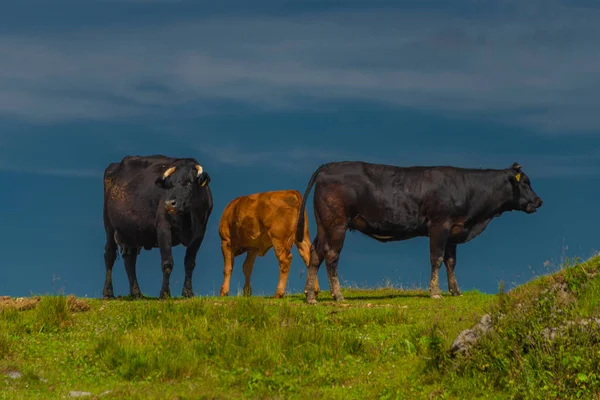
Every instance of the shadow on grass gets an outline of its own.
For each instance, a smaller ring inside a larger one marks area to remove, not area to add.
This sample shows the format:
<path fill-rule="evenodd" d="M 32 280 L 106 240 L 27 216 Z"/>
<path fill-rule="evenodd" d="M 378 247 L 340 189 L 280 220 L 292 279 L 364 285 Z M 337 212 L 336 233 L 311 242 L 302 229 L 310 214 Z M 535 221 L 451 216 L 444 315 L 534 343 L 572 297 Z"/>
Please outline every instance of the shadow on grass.
<path fill-rule="evenodd" d="M 429 293 L 423 292 L 425 293 L 417 292 L 398 292 L 400 293 L 386 294 L 361 295 L 354 296 L 350 294 L 345 296 L 345 300 L 349 301 L 356 300 L 379 300 L 401 298 L 430 298 Z M 449 295 L 443 294 L 444 297 Z"/>
<path fill-rule="evenodd" d="M 355 301 L 376 300 L 389 300 L 405 298 L 430 298 L 429 292 L 425 290 L 375 289 L 346 289 L 344 292 L 345 301 L 351 302 Z M 247 296 L 196 296 L 188 298 L 182 296 L 172 297 L 168 299 L 162 299 L 155 297 L 142 295 L 142 297 L 136 298 L 128 295 L 126 296 L 118 296 L 114 299 L 104 301 L 137 301 L 141 300 L 146 301 L 181 301 L 193 299 L 208 299 L 218 301 L 228 301 L 226 300 L 241 298 Z M 281 299 L 277 299 L 271 295 L 259 295 L 249 296 L 252 298 L 266 300 L 274 303 L 283 302 L 302 303 L 306 302 L 304 293 L 291 293 L 286 295 Z M 321 291 L 317 297 L 317 301 L 322 302 L 329 302 L 334 301 L 329 291 Z M 448 292 L 443 292 L 442 297 L 454 297 Z M 468 294 L 472 293 L 466 291 L 463 295 Z"/>

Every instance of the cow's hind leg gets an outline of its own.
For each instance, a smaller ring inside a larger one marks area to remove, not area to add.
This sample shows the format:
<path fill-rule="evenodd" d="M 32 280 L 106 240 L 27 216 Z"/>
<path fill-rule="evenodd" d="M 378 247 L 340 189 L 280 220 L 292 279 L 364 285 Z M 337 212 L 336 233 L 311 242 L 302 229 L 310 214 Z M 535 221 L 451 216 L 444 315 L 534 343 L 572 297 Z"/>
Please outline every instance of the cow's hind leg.
<path fill-rule="evenodd" d="M 234 254 L 230 240 L 222 240 L 221 245 L 222 252 L 224 261 L 224 280 L 222 286 L 220 290 L 220 296 L 228 296 L 230 287 L 230 281 L 234 263 Z"/>
<path fill-rule="evenodd" d="M 306 296 L 306 300 L 308 304 L 317 304 L 316 297 L 316 288 L 318 271 L 324 259 L 324 247 L 321 245 L 323 238 L 319 238 L 319 229 L 317 235 L 311 246 L 310 259 L 307 276 L 304 292 Z"/>
<path fill-rule="evenodd" d="M 126 247 L 123 252 L 122 256 L 124 261 L 125 267 L 129 282 L 130 290 L 130 296 L 134 298 L 142 298 L 142 294 L 139 287 L 136 274 L 137 248 L 133 247 Z"/>
<path fill-rule="evenodd" d="M 338 266 L 340 254 L 344 243 L 346 231 L 345 226 L 338 226 L 328 232 L 327 238 L 327 242 L 325 245 L 325 259 L 331 292 L 334 300 L 343 302 L 344 298 L 341 292 L 341 289 L 338 277 Z"/>
<path fill-rule="evenodd" d="M 252 296 L 251 281 L 251 275 L 253 270 L 253 266 L 255 261 L 258 254 L 256 250 L 248 250 L 247 253 L 246 258 L 243 264 L 243 271 L 245 278 L 245 282 L 243 292 L 245 296 Z"/>
<path fill-rule="evenodd" d="M 456 258 L 457 244 L 447 244 L 444 256 L 444 262 L 446 267 L 448 283 L 449 291 L 453 296 L 457 296 L 462 295 L 458 285 L 454 272 L 456 264 Z"/>
<path fill-rule="evenodd" d="M 117 257 L 117 245 L 114 239 L 114 230 L 107 230 L 105 247 L 104 256 L 106 272 L 105 282 L 103 291 L 103 295 L 104 299 L 113 299 L 114 297 L 113 287 L 112 280 L 112 270 Z"/>
<path fill-rule="evenodd" d="M 281 298 L 284 296 L 291 265 L 292 257 L 291 248 L 286 247 L 283 243 L 274 242 L 273 247 L 274 251 L 279 263 L 279 271 L 280 269 L 279 280 L 274 298 Z"/>
<path fill-rule="evenodd" d="M 430 253 L 431 273 L 429 289 L 431 298 L 441 298 L 441 292 L 439 284 L 439 270 L 443 262 L 448 238 L 448 230 L 442 226 L 433 226 L 429 229 L 430 247 Z"/>
<path fill-rule="evenodd" d="M 311 254 L 312 250 L 311 248 L 310 239 L 307 234 L 302 242 L 296 242 L 296 246 L 301 257 L 308 270 L 310 270 Z M 320 291 L 320 285 L 319 287 L 318 277 L 315 277 L 314 287 L 315 295 L 316 297 Z"/>

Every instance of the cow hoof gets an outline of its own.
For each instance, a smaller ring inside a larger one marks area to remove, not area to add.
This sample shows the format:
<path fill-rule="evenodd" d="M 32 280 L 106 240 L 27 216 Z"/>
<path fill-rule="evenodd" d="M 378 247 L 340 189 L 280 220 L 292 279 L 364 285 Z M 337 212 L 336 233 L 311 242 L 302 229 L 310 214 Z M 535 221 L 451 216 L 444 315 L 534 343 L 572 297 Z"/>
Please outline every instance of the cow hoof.
<path fill-rule="evenodd" d="M 113 300 L 115 299 L 114 295 L 104 295 L 103 299 L 106 300 Z"/>
<path fill-rule="evenodd" d="M 430 298 L 435 299 L 440 299 L 443 297 L 439 294 L 435 294 L 430 296 L 432 297 Z"/>
<path fill-rule="evenodd" d="M 221 296 L 223 297 L 228 296 L 228 292 L 225 292 L 221 291 L 220 293 L 220 297 Z"/>
<path fill-rule="evenodd" d="M 310 305 L 316 305 L 318 304 L 316 299 L 312 299 L 308 300 L 307 298 L 307 304 Z"/>
<path fill-rule="evenodd" d="M 284 294 L 276 293 L 274 296 L 274 298 L 279 299 L 284 297 Z"/>
<path fill-rule="evenodd" d="M 182 296 L 185 298 L 190 298 L 194 297 L 194 292 L 191 290 L 183 290 L 182 292 Z"/>
<path fill-rule="evenodd" d="M 333 299 L 337 302 L 341 302 L 345 300 L 344 296 L 341 294 L 337 295 L 333 295 Z"/>

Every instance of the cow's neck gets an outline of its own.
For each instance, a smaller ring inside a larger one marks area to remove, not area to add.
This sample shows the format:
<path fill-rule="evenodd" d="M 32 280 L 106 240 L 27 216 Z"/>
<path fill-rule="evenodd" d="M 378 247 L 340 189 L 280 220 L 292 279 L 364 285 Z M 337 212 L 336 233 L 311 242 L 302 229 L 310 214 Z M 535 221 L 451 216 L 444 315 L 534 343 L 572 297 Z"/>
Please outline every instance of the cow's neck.
<path fill-rule="evenodd" d="M 507 179 L 505 171 L 498 171 L 497 176 L 490 177 L 489 172 L 487 175 L 475 180 L 474 186 L 476 186 L 474 191 L 475 195 L 472 201 L 473 206 L 472 213 L 472 217 L 476 218 L 491 219 L 500 215 L 505 212 L 515 210 L 514 198 L 511 186 Z M 486 190 L 476 190 L 483 187 Z"/>

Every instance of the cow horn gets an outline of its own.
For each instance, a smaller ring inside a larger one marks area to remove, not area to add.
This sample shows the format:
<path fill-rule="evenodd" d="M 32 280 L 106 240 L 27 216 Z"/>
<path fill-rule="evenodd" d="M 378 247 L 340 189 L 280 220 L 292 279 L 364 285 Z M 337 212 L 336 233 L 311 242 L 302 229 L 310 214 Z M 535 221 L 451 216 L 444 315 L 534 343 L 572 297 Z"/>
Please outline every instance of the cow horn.
<path fill-rule="evenodd" d="M 197 176 L 200 176 L 203 172 L 203 168 L 198 164 L 197 166 L 196 164 Z"/>
<path fill-rule="evenodd" d="M 164 180 L 165 179 L 175 172 L 176 168 L 177 167 L 172 167 L 168 169 L 167 169 L 163 175 L 162 179 Z"/>

